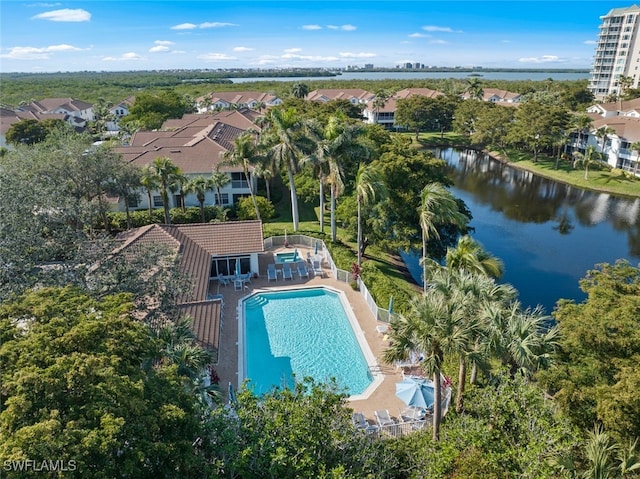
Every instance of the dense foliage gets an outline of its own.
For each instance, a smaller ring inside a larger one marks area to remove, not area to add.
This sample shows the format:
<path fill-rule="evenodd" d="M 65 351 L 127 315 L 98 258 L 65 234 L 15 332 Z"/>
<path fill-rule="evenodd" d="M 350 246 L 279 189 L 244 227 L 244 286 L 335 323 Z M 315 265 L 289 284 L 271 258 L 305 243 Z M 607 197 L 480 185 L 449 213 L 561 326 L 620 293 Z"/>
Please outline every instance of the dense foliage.
<path fill-rule="evenodd" d="M 623 443 L 640 435 L 640 370 L 638 366 L 640 362 L 640 269 L 621 260 L 613 264 L 604 264 L 589 272 L 581 282 L 581 288 L 587 295 L 587 300 L 578 304 L 568 301 L 560 302 L 554 315 L 562 333 L 562 350 L 556 367 L 540 376 L 566 415 L 582 428 L 589 429 L 597 422 L 602 423 L 610 434 Z"/>

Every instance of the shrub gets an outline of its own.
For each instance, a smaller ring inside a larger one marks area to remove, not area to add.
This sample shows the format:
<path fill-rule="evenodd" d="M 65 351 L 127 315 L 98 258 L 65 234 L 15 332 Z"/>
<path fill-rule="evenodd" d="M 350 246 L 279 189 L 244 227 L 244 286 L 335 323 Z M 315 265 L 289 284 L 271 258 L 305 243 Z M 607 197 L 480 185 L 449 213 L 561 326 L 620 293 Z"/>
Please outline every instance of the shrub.
<path fill-rule="evenodd" d="M 256 219 L 255 209 L 251 196 L 242 198 L 238 201 L 237 212 L 238 219 L 243 220 Z M 262 221 L 275 217 L 275 208 L 271 202 L 262 196 L 256 196 L 256 200 Z"/>

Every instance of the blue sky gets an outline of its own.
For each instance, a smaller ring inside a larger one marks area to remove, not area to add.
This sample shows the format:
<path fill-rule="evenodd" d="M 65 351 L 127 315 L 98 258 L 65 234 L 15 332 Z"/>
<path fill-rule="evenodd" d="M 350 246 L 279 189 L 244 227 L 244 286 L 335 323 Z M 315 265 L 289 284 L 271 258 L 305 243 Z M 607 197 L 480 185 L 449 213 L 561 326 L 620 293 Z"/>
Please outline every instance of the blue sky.
<path fill-rule="evenodd" d="M 416 62 L 436 66 L 470 66 L 531 68 L 590 68 L 601 15 L 613 9 L 633 4 L 600 0 L 542 1 L 511 0 L 507 1 L 404 1 L 386 0 L 350 1 L 205 0 L 143 1 L 100 0 L 63 2 L 2 0 L 0 4 L 0 72 L 108 71 L 165 69 L 226 68 L 344 67 L 348 65 L 390 67 L 406 62 Z"/>

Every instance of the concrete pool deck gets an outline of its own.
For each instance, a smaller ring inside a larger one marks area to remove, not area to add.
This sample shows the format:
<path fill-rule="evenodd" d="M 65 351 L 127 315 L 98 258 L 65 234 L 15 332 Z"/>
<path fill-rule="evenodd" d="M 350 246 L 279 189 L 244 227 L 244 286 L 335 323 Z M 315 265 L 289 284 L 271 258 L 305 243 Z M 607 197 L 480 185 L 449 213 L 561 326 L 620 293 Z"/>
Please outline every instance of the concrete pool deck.
<path fill-rule="evenodd" d="M 335 279 L 329 269 L 323 264 L 324 277 L 314 276 L 312 272 L 308 278 L 300 278 L 296 273 L 293 280 L 283 280 L 281 275 L 274 281 L 268 281 L 266 273 L 267 264 L 273 262 L 273 253 L 293 252 L 293 247 L 276 249 L 263 253 L 259 259 L 260 277 L 254 280 L 241 291 L 235 291 L 233 285 L 218 287 L 217 280 L 210 283 L 210 294 L 222 294 L 224 298 L 223 324 L 221 329 L 220 342 L 216 370 L 220 378 L 220 387 L 226 394 L 228 382 L 239 388 L 238 379 L 238 339 L 239 301 L 256 290 L 274 290 L 305 286 L 329 286 L 344 293 L 378 365 L 378 370 L 383 379 L 380 385 L 365 399 L 349 401 L 348 406 L 358 412 L 363 412 L 371 423 L 375 423 L 374 410 L 387 409 L 392 417 L 397 417 L 405 405 L 395 394 L 395 384 L 403 379 L 401 371 L 392 365 L 385 364 L 381 357 L 386 345 L 383 335 L 376 330 L 376 326 L 382 324 L 377 321 L 360 293 L 353 290 L 350 285 Z M 295 245 L 302 257 L 306 257 L 307 253 L 314 255 L 313 248 Z"/>

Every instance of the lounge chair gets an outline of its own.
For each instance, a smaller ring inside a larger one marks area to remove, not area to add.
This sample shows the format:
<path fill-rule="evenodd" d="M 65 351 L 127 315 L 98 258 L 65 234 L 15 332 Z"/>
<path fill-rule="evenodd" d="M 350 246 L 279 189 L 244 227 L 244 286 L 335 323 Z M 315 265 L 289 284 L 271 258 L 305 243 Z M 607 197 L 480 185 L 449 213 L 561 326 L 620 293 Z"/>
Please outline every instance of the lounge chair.
<path fill-rule="evenodd" d="M 363 413 L 359 412 L 354 412 L 352 415 L 352 419 L 353 423 L 357 429 L 363 431 L 367 433 L 372 433 L 377 431 L 378 427 L 369 423 L 366 419 Z"/>
<path fill-rule="evenodd" d="M 309 278 L 309 273 L 307 269 L 306 264 L 303 262 L 299 262 L 297 265 L 297 270 L 300 278 Z"/>
<path fill-rule="evenodd" d="M 320 264 L 320 261 L 316 260 L 314 260 L 313 263 L 313 268 L 314 276 L 317 275 L 324 277 L 324 272 Z"/>
<path fill-rule="evenodd" d="M 283 279 L 293 279 L 293 273 L 291 269 L 291 264 L 289 263 L 284 263 L 283 266 L 282 271 Z"/>
<path fill-rule="evenodd" d="M 277 281 L 277 272 L 274 263 L 269 263 L 267 266 L 267 277 L 268 281 L 272 280 Z"/>
<path fill-rule="evenodd" d="M 378 410 L 374 412 L 377 421 L 381 428 L 382 427 L 396 424 L 394 420 L 390 417 L 388 410 L 384 409 L 386 410 Z"/>
<path fill-rule="evenodd" d="M 229 280 L 225 278 L 220 274 L 219 274 L 217 278 L 219 285 L 222 285 L 226 287 L 229 283 Z"/>

